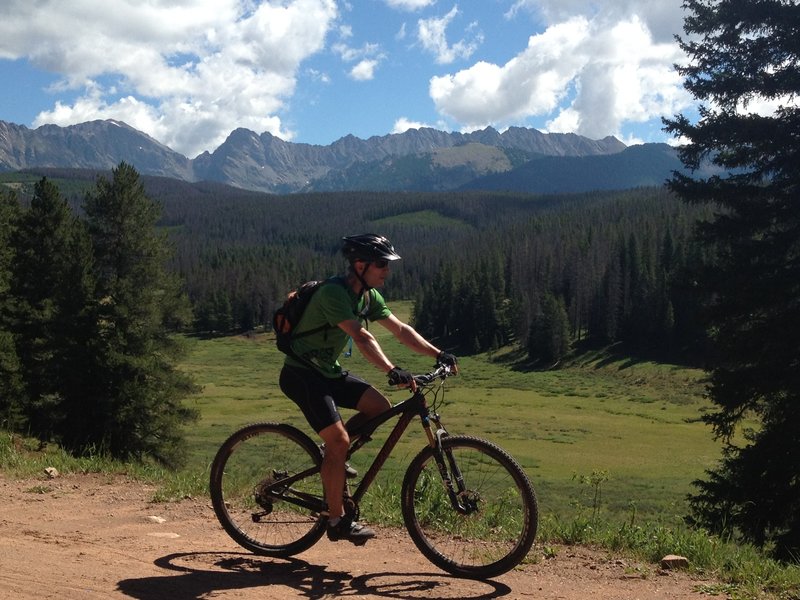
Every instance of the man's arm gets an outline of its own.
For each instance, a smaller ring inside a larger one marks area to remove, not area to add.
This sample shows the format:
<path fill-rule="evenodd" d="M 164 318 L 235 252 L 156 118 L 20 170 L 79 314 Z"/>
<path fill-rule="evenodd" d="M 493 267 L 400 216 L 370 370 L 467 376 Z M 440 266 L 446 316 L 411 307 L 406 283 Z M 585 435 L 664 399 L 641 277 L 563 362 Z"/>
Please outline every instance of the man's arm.
<path fill-rule="evenodd" d="M 441 351 L 422 336 L 411 326 L 401 321 L 393 314 L 388 317 L 377 321 L 380 324 L 393 334 L 401 343 L 416 353 L 431 357 L 435 359 L 441 354 Z"/>
<path fill-rule="evenodd" d="M 357 347 L 364 357 L 372 364 L 387 374 L 395 366 L 385 354 L 374 336 L 356 319 L 351 319 L 339 323 L 338 326 L 350 336 Z"/>
<path fill-rule="evenodd" d="M 376 339 L 356 318 L 342 322 L 337 325 L 350 336 L 360 351 L 370 363 L 388 374 L 396 369 L 396 365 L 386 356 Z M 412 327 L 396 318 L 393 314 L 377 321 L 389 331 L 404 345 L 417 353 L 438 359 L 442 353 L 438 348 L 429 342 Z M 416 383 L 411 379 L 408 384 L 412 390 L 416 389 Z M 459 371 L 452 356 L 454 372 Z M 407 372 L 399 371 L 406 375 L 411 376 Z"/>
<path fill-rule="evenodd" d="M 387 318 L 376 321 L 381 324 L 388 330 L 402 343 L 407 347 L 420 354 L 435 358 L 439 362 L 449 365 L 452 369 L 454 374 L 458 373 L 457 357 L 442 351 L 427 340 L 412 327 L 396 318 L 393 314 Z"/>

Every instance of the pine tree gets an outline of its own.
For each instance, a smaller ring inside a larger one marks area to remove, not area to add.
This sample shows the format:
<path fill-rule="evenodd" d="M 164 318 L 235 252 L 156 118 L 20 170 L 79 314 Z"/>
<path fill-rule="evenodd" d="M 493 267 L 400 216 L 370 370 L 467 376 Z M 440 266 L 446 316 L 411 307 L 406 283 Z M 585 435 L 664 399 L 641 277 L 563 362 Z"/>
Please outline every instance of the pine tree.
<path fill-rule="evenodd" d="M 18 218 L 19 208 L 16 196 L 11 192 L 0 192 L 0 427 L 15 429 L 23 425 L 22 403 L 23 399 L 20 366 L 12 332 L 11 318 L 13 307 L 11 291 L 12 266 L 15 252 L 12 242 L 12 236 Z"/>
<path fill-rule="evenodd" d="M 533 318 L 528 339 L 528 356 L 533 360 L 541 361 L 548 365 L 559 362 L 566 354 L 569 348 L 569 322 L 563 298 L 557 297 L 550 293 L 546 293 L 542 299 L 540 312 Z"/>
<path fill-rule="evenodd" d="M 181 426 L 197 416 L 182 405 L 182 399 L 194 389 L 190 379 L 176 370 L 175 363 L 181 349 L 168 327 L 190 321 L 188 304 L 180 289 L 179 281 L 165 267 L 169 254 L 165 239 L 155 228 L 160 208 L 146 196 L 137 172 L 129 165 L 122 163 L 113 172 L 113 179 L 98 178 L 96 191 L 87 196 L 84 207 L 94 252 L 98 299 L 97 316 L 99 331 L 95 351 L 95 365 L 91 395 L 93 405 L 87 416 L 91 423 L 85 437 L 117 457 L 141 459 L 151 457 L 168 464 L 178 464 L 182 459 L 184 448 Z"/>
<path fill-rule="evenodd" d="M 715 202 L 720 215 L 700 229 L 702 239 L 713 252 L 713 259 L 704 265 L 699 281 L 708 301 L 707 326 L 711 334 L 711 376 L 709 393 L 717 410 L 705 418 L 725 445 L 724 461 L 697 484 L 699 492 L 691 498 L 694 520 L 710 529 L 740 534 L 747 541 L 774 548 L 776 556 L 800 556 L 800 350 L 795 333 L 800 331 L 800 213 L 798 206 L 800 147 L 800 3 L 787 0 L 686 0 L 685 38 L 679 42 L 691 61 L 678 69 L 685 78 L 685 87 L 703 103 L 697 123 L 682 115 L 665 122 L 666 129 L 690 142 L 679 150 L 683 163 L 694 171 L 708 159 L 724 173 L 703 179 L 675 174 L 670 187 L 691 203 Z M 758 427 L 744 430 L 745 443 L 732 444 L 733 435 L 744 428 L 746 418 L 758 420 Z M 772 102 L 776 109 L 763 115 L 751 111 L 758 100 Z"/>
<path fill-rule="evenodd" d="M 36 184 L 29 209 L 21 215 L 13 236 L 13 242 L 16 253 L 12 269 L 11 292 L 15 299 L 13 328 L 25 391 L 23 410 L 26 428 L 33 434 L 45 439 L 59 439 L 64 425 L 67 384 L 82 368 L 77 359 L 84 351 L 92 286 L 85 276 L 91 266 L 84 230 L 54 183 L 44 178 Z M 78 396 L 81 392 L 73 387 L 71 392 Z M 75 251 L 80 247 L 85 249 L 82 255 Z"/>

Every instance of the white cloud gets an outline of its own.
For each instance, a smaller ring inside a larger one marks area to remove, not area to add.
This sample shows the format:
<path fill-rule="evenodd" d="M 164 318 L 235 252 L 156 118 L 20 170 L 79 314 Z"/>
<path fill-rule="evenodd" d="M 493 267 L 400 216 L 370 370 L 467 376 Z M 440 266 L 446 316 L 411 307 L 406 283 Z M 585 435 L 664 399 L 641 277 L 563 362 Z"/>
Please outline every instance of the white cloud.
<path fill-rule="evenodd" d="M 783 95 L 777 98 L 766 98 L 758 96 L 748 100 L 747 102 L 740 102 L 736 109 L 739 114 L 754 114 L 771 117 L 782 107 L 789 108 L 796 108 L 800 107 L 800 97 L 787 95 Z"/>
<path fill-rule="evenodd" d="M 440 64 L 448 64 L 460 58 L 465 59 L 471 56 L 484 40 L 481 32 L 476 32 L 470 41 L 463 39 L 451 45 L 447 41 L 446 30 L 459 13 L 457 4 L 444 17 L 438 18 L 419 19 L 417 33 L 418 39 L 424 48 L 434 54 L 436 62 Z M 468 29 L 475 29 L 474 22 Z"/>
<path fill-rule="evenodd" d="M 547 122 L 545 127 L 546 131 L 556 133 L 568 133 L 578 131 L 582 117 L 578 111 L 571 107 L 567 107 L 559 112 L 555 118 Z"/>
<path fill-rule="evenodd" d="M 680 110 L 690 103 L 689 94 L 682 89 L 682 80 L 672 66 L 681 60 L 680 52 L 676 45 L 655 43 L 643 22 L 635 17 L 629 21 L 620 22 L 615 27 L 594 33 L 585 48 L 587 60 L 578 76 L 580 90 L 571 107 L 581 115 L 580 124 L 575 131 L 593 138 L 619 132 L 623 122 L 643 122 Z"/>
<path fill-rule="evenodd" d="M 469 127 L 479 127 L 494 123 L 500 123 L 533 114 L 545 114 L 555 108 L 567 90 L 567 86 L 579 71 L 585 61 L 580 55 L 580 48 L 590 36 L 589 24 L 585 19 L 579 18 L 551 28 L 541 35 L 531 37 L 527 49 L 504 65 L 500 66 L 482 61 L 455 74 L 432 78 L 430 84 L 430 94 L 440 111 Z"/>
<path fill-rule="evenodd" d="M 396 34 L 395 35 L 395 40 L 401 41 L 406 39 L 407 35 L 406 28 L 406 24 L 404 21 Z"/>
<path fill-rule="evenodd" d="M 331 80 L 328 74 L 322 71 L 313 68 L 309 68 L 306 72 L 307 75 L 311 80 L 325 84 L 330 84 Z"/>
<path fill-rule="evenodd" d="M 380 62 L 373 59 L 366 59 L 361 61 L 351 69 L 349 74 L 352 79 L 359 81 L 373 80 L 374 76 L 374 72 Z"/>
<path fill-rule="evenodd" d="M 431 97 L 442 121 L 433 126 L 468 131 L 491 125 L 501 130 L 509 125 L 544 124 L 549 131 L 576 131 L 594 138 L 632 129 L 624 126 L 678 113 L 690 103 L 671 64 L 685 62 L 671 36 L 682 26 L 681 0 L 486 0 L 458 5 L 430 0 L 382 0 L 384 6 L 338 0 L 38 0 L 5 0 L 0 27 L 0 59 L 23 59 L 38 68 L 61 77 L 53 87 L 54 97 L 31 123 L 67 125 L 97 118 L 121 119 L 188 156 L 216 148 L 236 126 L 292 139 L 296 113 L 323 97 L 301 85 L 321 86 L 345 75 L 357 83 L 392 73 L 408 93 L 403 114 L 428 114 L 414 104 L 417 80 L 427 81 Z M 516 19 L 514 31 L 528 18 L 531 35 L 525 48 L 508 48 L 515 38 L 503 39 L 503 27 L 489 26 L 488 7 L 511 7 L 505 16 Z M 461 69 L 415 63 L 403 54 L 412 47 L 430 54 L 439 66 L 469 60 Z M 404 117 L 396 120 L 395 128 L 412 127 L 416 123 Z M 341 93 L 345 89 L 339 80 L 324 91 Z M 486 39 L 474 18 L 486 18 Z M 380 36 L 380 44 L 366 43 L 364 35 Z M 373 20 L 377 13 L 387 20 L 378 27 Z M 313 117 L 328 109 L 323 100 Z"/>
<path fill-rule="evenodd" d="M 435 4 L 436 0 L 385 0 L 386 4 L 391 7 L 404 10 L 413 11 Z"/>
<path fill-rule="evenodd" d="M 426 128 L 431 126 L 422 122 L 413 121 L 408 119 L 405 117 L 399 117 L 395 122 L 392 132 L 394 134 L 398 134 L 403 133 L 411 129 L 417 129 Z"/>
<path fill-rule="evenodd" d="M 661 42 L 671 42 L 674 35 L 682 32 L 683 19 L 682 0 L 657 0 L 646 2 L 639 0 L 604 0 L 600 2 L 593 0 L 516 0 L 506 15 L 509 18 L 519 18 L 520 11 L 525 10 L 535 15 L 543 21 L 545 25 L 551 25 L 565 21 L 575 16 L 583 16 L 599 25 L 611 26 L 615 23 L 637 17 L 646 24 L 656 41 Z"/>
<path fill-rule="evenodd" d="M 26 0 L 11 0 L 0 23 L 0 57 L 25 58 L 40 68 L 63 75 L 60 88 L 79 92 L 77 100 L 57 103 L 53 109 L 40 113 L 33 124 L 52 123 L 67 125 L 98 118 L 121 119 L 190 157 L 206 149 L 214 149 L 234 127 L 246 127 L 288 138 L 292 132 L 283 131 L 278 114 L 295 89 L 297 69 L 304 60 L 322 49 L 325 37 L 335 23 L 337 8 L 335 0 L 289 0 L 279 3 L 256 3 L 238 0 L 153 0 L 145 4 L 128 0 L 43 0 L 33 3 Z"/>
<path fill-rule="evenodd" d="M 467 127 L 494 125 L 500 127 L 533 117 L 551 117 L 547 124 L 549 131 L 574 132 L 594 138 L 619 133 L 623 124 L 629 122 L 642 122 L 679 111 L 691 102 L 673 65 L 682 59 L 678 45 L 655 42 L 647 26 L 637 16 L 610 25 L 579 15 L 549 27 L 543 33 L 530 37 L 527 48 L 503 65 L 480 62 L 465 70 L 430 79 L 430 94 L 439 111 Z"/>
<path fill-rule="evenodd" d="M 331 48 L 346 62 L 353 62 L 364 58 L 365 57 L 378 57 L 382 56 L 379 45 L 367 43 L 360 48 L 354 48 L 342 43 L 338 43 Z"/>
<path fill-rule="evenodd" d="M 385 55 L 378 44 L 367 43 L 360 48 L 354 48 L 342 43 L 336 43 L 332 48 L 335 53 L 339 54 L 343 61 L 348 62 L 352 62 L 359 61 L 348 71 L 348 76 L 355 81 L 365 81 L 372 80 L 375 75 L 375 71 L 384 59 Z"/>

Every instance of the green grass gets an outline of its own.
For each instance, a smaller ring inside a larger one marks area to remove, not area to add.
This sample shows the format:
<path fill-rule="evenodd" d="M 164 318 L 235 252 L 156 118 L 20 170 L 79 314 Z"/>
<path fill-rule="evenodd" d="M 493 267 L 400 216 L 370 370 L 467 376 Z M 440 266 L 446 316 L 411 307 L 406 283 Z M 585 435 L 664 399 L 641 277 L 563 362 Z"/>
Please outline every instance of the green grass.
<path fill-rule="evenodd" d="M 26 197 L 32 195 L 35 184 L 41 180 L 43 176 L 32 173 L 26 172 L 11 172 L 0 174 L 0 190 L 8 189 L 13 190 L 22 196 Z M 93 179 L 83 180 L 77 180 L 54 177 L 48 177 L 48 179 L 57 185 L 62 195 L 69 197 L 74 196 L 81 197 L 88 191 L 93 188 L 95 184 Z"/>
<path fill-rule="evenodd" d="M 471 226 L 462 220 L 447 217 L 433 210 L 424 210 L 404 213 L 374 221 L 375 228 L 378 229 L 387 225 L 401 225 L 416 228 L 445 228 L 449 230 L 455 229 L 471 229 Z"/>
<path fill-rule="evenodd" d="M 704 591 L 727 594 L 735 598 L 756 598 L 763 590 L 776 598 L 800 598 L 800 568 L 782 566 L 763 558 L 755 550 L 727 544 L 685 527 L 682 520 L 688 509 L 685 498 L 693 482 L 720 458 L 720 449 L 699 417 L 710 408 L 703 396 L 702 372 L 670 365 L 617 359 L 607 354 L 586 355 L 559 370 L 539 372 L 515 369 L 511 353 L 462 358 L 460 376 L 450 380 L 445 405 L 438 410 L 449 431 L 487 438 L 509 451 L 529 473 L 540 501 L 541 527 L 536 553 L 545 555 L 559 544 L 596 544 L 656 561 L 669 552 L 689 556 L 694 569 L 722 580 L 721 588 Z M 0 470 L 20 476 L 40 475 L 45 466 L 54 466 L 62 472 L 100 472 L 123 473 L 158 484 L 157 501 L 207 494 L 208 468 L 219 445 L 237 428 L 255 421 L 289 422 L 315 438 L 296 406 L 282 395 L 276 381 L 283 359 L 269 335 L 187 339 L 188 354 L 181 367 L 195 378 L 203 391 L 187 402 L 200 410 L 201 420 L 186 430 L 191 462 L 179 473 L 169 473 L 154 465 L 124 465 L 97 456 L 75 459 L 52 447 L 39 449 L 34 443 L 0 433 Z M 362 503 L 362 513 L 374 522 L 400 525 L 399 491 L 405 467 L 426 442 L 421 429 L 413 423 Z M 414 372 L 430 368 L 430 360 L 412 355 L 393 341 L 379 324 L 370 328 L 393 359 Z M 389 389 L 383 376 L 356 354 L 342 361 L 344 368 L 364 376 L 396 402 L 406 398 L 406 392 Z M 388 422 L 352 462 L 363 473 L 391 427 Z M 408 318 L 409 302 L 392 306 L 401 318 Z"/>
<path fill-rule="evenodd" d="M 480 356 L 461 360 L 461 375 L 451 380 L 446 405 L 439 411 L 449 431 L 487 438 L 509 451 L 529 473 L 538 491 L 543 513 L 569 517 L 588 492 L 579 479 L 599 470 L 609 474 L 602 487 L 603 509 L 611 518 L 628 519 L 634 505 L 638 517 L 676 520 L 686 512 L 685 496 L 691 489 L 691 483 L 718 459 L 721 451 L 698 418 L 708 407 L 703 397 L 700 372 L 650 363 L 629 364 L 586 362 L 559 371 L 527 372 L 513 370 L 501 360 Z M 190 353 L 184 365 L 204 389 L 191 403 L 201 411 L 201 421 L 187 431 L 194 469 L 207 469 L 215 450 L 234 429 L 248 422 L 263 421 L 290 422 L 313 436 L 298 409 L 279 391 L 277 380 L 282 358 L 268 335 L 190 341 Z M 413 423 L 386 469 L 402 471 L 409 460 L 426 443 L 421 431 Z M 412 356 L 389 339 L 380 325 L 371 327 L 391 356 L 405 367 L 419 372 L 431 366 L 427 358 Z M 382 375 L 357 355 L 342 361 L 344 367 L 366 377 L 396 402 L 405 398 L 405 392 L 388 389 Z M 379 449 L 380 435 L 366 449 L 365 458 Z"/>
<path fill-rule="evenodd" d="M 154 497 L 154 501 L 176 500 L 192 495 L 205 494 L 208 476 L 193 469 L 176 472 L 169 471 L 156 464 L 129 463 L 111 459 L 100 453 L 90 453 L 85 456 L 75 457 L 53 444 L 42 444 L 38 441 L 0 430 L 0 472 L 16 477 L 47 480 L 46 469 L 55 469 L 60 475 L 92 473 L 106 475 L 110 478 L 121 475 L 148 482 L 159 487 Z M 44 494 L 49 487 L 43 483 L 31 486 L 30 491 Z"/>

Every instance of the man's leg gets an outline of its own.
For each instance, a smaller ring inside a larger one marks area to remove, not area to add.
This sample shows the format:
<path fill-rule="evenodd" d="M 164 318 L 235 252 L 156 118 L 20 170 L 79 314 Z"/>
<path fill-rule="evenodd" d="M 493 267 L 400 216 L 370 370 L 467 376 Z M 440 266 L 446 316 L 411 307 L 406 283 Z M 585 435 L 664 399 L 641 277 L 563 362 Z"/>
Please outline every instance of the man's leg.
<path fill-rule="evenodd" d="M 285 366 L 281 372 L 280 386 L 283 392 L 299 406 L 312 428 L 318 432 L 324 443 L 325 448 L 320 473 L 328 507 L 329 518 L 328 537 L 333 540 L 347 539 L 359 545 L 374 536 L 374 532 L 344 518 L 343 497 L 345 477 L 345 464 L 350 438 L 342 422 L 333 398 L 341 395 L 345 406 L 356 409 L 369 386 L 366 382 L 355 378 L 329 381 L 306 373 L 306 369 L 298 369 Z M 368 410 L 372 411 L 373 401 L 368 400 L 366 404 Z M 339 527 L 333 528 L 341 520 Z"/>
<path fill-rule="evenodd" d="M 328 506 L 329 518 L 334 519 L 343 516 L 344 512 L 342 503 L 345 478 L 345 464 L 349 443 L 349 437 L 341 420 L 318 432 L 325 443 L 325 452 L 321 468 L 321 477 Z"/>
<path fill-rule="evenodd" d="M 369 539 L 375 536 L 374 531 L 355 522 L 344 516 L 343 497 L 345 478 L 345 462 L 349 444 L 349 437 L 341 421 L 322 430 L 320 434 L 325 442 L 325 453 L 321 469 L 321 475 L 328 507 L 329 517 L 327 532 L 328 539 L 332 541 L 347 540 L 357 545 L 362 545 Z"/>
<path fill-rule="evenodd" d="M 386 397 L 373 387 L 369 387 L 363 393 L 356 407 L 358 413 L 348 420 L 346 427 L 346 431 L 352 431 L 370 419 L 377 416 L 391 408 L 391 404 Z"/>
<path fill-rule="evenodd" d="M 373 531 L 356 523 L 352 523 L 347 519 L 337 520 L 344 516 L 343 499 L 343 492 L 345 480 L 345 467 L 350 438 L 343 422 L 339 421 L 318 432 L 325 443 L 325 453 L 321 469 L 321 475 L 328 505 L 330 525 L 328 529 L 328 538 L 334 541 L 344 539 L 360 544 L 375 535 Z M 356 406 L 358 412 L 348 423 L 349 428 L 380 414 L 391 407 L 389 401 L 374 388 L 369 387 L 363 393 Z"/>

